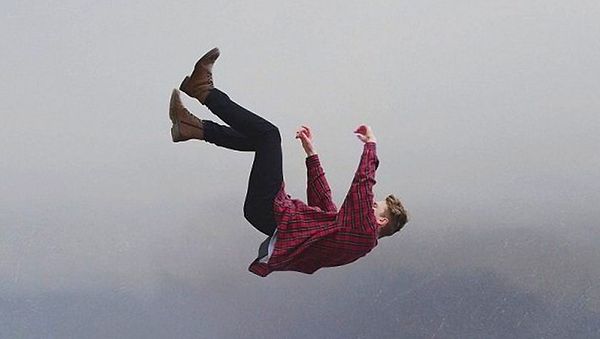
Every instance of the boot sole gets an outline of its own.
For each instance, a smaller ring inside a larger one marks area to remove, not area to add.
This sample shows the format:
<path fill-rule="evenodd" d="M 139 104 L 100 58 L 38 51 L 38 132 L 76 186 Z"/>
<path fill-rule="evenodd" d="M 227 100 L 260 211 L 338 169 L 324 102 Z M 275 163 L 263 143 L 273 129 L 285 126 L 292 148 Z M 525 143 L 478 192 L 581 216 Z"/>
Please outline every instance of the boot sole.
<path fill-rule="evenodd" d="M 184 140 L 181 136 L 181 134 L 179 130 L 179 124 L 174 124 L 171 129 L 171 133 L 172 139 L 173 142 L 177 142 L 184 141 Z"/>
<path fill-rule="evenodd" d="M 181 134 L 179 128 L 179 122 L 173 109 L 171 108 L 174 106 L 173 102 L 178 99 L 177 98 L 177 90 L 173 90 L 172 93 L 170 101 L 169 110 L 169 117 L 172 122 L 173 126 L 172 125 L 171 132 L 172 140 L 173 142 L 177 142 L 182 141 Z"/>

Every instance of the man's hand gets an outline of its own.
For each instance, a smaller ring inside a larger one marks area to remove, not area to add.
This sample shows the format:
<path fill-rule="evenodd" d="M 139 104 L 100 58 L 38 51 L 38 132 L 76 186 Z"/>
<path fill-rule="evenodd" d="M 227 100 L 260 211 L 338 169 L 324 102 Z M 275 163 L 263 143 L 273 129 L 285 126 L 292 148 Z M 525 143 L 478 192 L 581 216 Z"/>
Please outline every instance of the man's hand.
<path fill-rule="evenodd" d="M 296 139 L 300 139 L 300 140 L 305 151 L 307 156 L 308 157 L 316 154 L 312 142 L 312 133 L 310 127 L 302 125 L 296 132 Z"/>
<path fill-rule="evenodd" d="M 361 141 L 365 143 L 371 142 L 376 143 L 376 139 L 372 130 L 370 126 L 366 125 L 360 125 L 354 132 Z"/>

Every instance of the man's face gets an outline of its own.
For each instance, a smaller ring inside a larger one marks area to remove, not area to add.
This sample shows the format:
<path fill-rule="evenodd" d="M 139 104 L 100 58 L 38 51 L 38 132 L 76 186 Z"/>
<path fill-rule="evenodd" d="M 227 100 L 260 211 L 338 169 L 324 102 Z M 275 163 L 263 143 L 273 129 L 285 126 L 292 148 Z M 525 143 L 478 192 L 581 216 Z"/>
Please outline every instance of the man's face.
<path fill-rule="evenodd" d="M 373 204 L 373 211 L 378 224 L 382 226 L 388 223 L 388 218 L 385 214 L 387 207 L 387 205 L 385 201 L 375 201 L 374 199 Z"/>

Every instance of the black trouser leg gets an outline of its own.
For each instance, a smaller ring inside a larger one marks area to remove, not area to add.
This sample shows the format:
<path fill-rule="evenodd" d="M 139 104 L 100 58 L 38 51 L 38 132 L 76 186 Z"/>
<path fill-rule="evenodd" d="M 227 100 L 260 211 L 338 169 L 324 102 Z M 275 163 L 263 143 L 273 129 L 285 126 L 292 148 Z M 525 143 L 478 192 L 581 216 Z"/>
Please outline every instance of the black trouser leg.
<path fill-rule="evenodd" d="M 203 119 L 204 138 L 206 142 L 212 143 L 218 146 L 239 151 L 256 151 L 256 146 L 254 140 L 249 138 L 230 127 L 219 124 L 212 121 Z"/>
<path fill-rule="evenodd" d="M 276 228 L 276 222 L 273 213 L 273 199 L 281 187 L 283 181 L 282 164 L 281 138 L 278 128 L 268 121 L 233 102 L 226 94 L 214 88 L 206 99 L 205 104 L 211 111 L 231 127 L 220 125 L 211 121 L 204 121 L 204 137 L 206 141 L 223 147 L 240 151 L 254 151 L 255 155 L 250 174 L 244 208 L 244 216 L 255 228 L 267 235 L 271 236 Z"/>

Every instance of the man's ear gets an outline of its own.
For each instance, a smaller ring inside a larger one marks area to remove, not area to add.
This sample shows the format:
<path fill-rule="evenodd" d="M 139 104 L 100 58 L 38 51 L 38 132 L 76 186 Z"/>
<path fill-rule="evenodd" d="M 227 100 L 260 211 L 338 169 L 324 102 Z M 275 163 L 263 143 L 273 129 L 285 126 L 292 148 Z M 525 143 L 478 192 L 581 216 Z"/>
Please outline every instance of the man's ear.
<path fill-rule="evenodd" d="M 385 226 L 389 223 L 389 219 L 386 217 L 378 217 L 377 219 L 380 226 Z"/>

